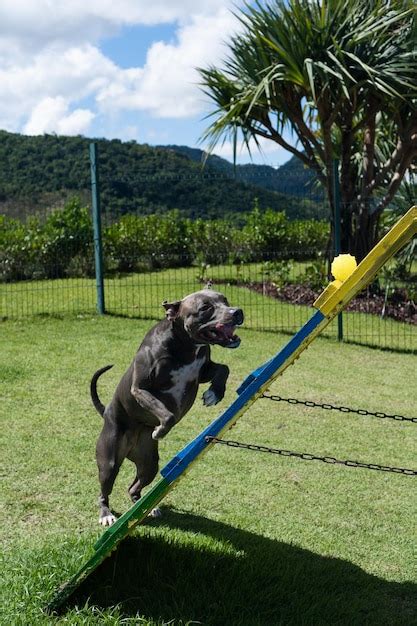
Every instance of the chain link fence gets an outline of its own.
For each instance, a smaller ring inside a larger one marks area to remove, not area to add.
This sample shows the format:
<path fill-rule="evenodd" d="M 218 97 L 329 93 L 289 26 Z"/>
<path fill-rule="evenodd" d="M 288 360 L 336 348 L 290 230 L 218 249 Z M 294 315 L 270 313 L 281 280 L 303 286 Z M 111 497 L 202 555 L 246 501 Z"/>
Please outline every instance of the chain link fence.
<path fill-rule="evenodd" d="M 104 274 L 105 311 L 110 314 L 154 320 L 160 319 L 163 314 L 162 301 L 178 299 L 209 284 L 226 295 L 232 303 L 237 304 L 245 310 L 245 327 L 256 330 L 277 331 L 292 334 L 311 317 L 311 306 L 321 289 L 311 287 L 311 274 L 318 273 L 325 264 L 318 260 L 293 262 L 271 254 L 268 261 L 255 263 L 245 262 L 234 264 L 220 259 L 218 264 L 199 264 L 191 260 L 186 267 L 164 267 L 157 269 L 148 269 L 148 258 L 137 259 L 138 265 L 142 264 L 143 270 L 116 274 Z M 416 309 L 413 301 L 389 301 L 388 295 L 407 293 L 410 284 L 397 282 L 395 288 L 382 274 L 377 281 L 354 300 L 343 315 L 343 337 L 345 341 L 394 350 L 417 351 Z M 93 314 L 97 312 L 96 278 L 69 277 L 65 278 L 12 281 L 0 283 L 0 315 L 2 319 L 15 319 L 36 315 Z M 337 324 L 335 320 L 324 332 L 326 336 L 337 337 Z"/>

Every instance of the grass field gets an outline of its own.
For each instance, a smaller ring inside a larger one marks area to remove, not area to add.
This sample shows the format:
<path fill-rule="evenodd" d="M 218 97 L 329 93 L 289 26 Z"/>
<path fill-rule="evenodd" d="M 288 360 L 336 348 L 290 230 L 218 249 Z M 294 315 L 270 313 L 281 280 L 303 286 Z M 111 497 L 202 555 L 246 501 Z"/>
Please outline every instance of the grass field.
<path fill-rule="evenodd" d="M 89 401 L 88 380 L 97 367 L 113 362 L 116 366 L 100 380 L 100 396 L 107 401 L 151 321 L 83 315 L 2 322 L 0 328 L 3 361 L 0 366 L 2 430 L 2 591 L 0 623 L 14 626 L 62 624 L 192 624 L 251 626 L 300 625 L 417 625 L 417 553 L 415 536 L 416 478 L 309 462 L 217 446 L 198 463 L 163 502 L 164 518 L 141 525 L 80 589 L 59 616 L 47 616 L 42 610 L 57 588 L 81 566 L 99 533 L 97 499 L 98 492 L 94 448 L 102 423 Z M 298 451 L 417 469 L 416 452 L 417 425 L 280 404 L 261 399 L 242 417 L 229 438 Z M 321 337 L 270 389 L 283 396 L 415 416 L 415 356 L 350 345 Z M 215 361 L 227 362 L 232 370 L 226 398 L 218 408 L 204 408 L 198 400 L 191 411 L 160 445 L 162 465 L 228 405 L 244 375 L 273 354 L 289 338 L 280 334 L 241 330 L 242 344 L 237 351 L 214 350 Z M 112 501 L 115 511 L 124 512 L 129 505 L 126 490 L 134 471 L 127 460 L 117 480 Z"/>

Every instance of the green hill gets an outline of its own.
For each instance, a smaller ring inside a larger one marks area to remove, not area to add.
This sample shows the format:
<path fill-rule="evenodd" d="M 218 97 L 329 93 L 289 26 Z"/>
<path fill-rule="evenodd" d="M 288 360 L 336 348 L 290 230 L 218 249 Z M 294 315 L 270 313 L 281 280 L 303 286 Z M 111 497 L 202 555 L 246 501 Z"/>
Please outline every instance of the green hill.
<path fill-rule="evenodd" d="M 302 164 L 296 157 L 292 157 L 288 162 L 278 168 L 266 165 L 245 164 L 235 166 L 225 159 L 214 154 L 207 157 L 207 163 L 214 169 L 221 171 L 236 180 L 288 195 L 322 201 L 323 194 L 315 183 L 315 178 L 311 171 Z M 185 146 L 174 146 L 165 146 L 186 155 L 192 160 L 198 163 L 203 163 L 206 155 L 203 151 Z"/>
<path fill-rule="evenodd" d="M 147 214 L 178 208 L 187 217 L 210 217 L 229 216 L 232 220 L 252 209 L 256 200 L 261 209 L 285 210 L 289 218 L 327 217 L 325 211 L 306 184 L 297 163 L 290 162 L 277 170 L 256 165 L 238 166 L 236 173 L 231 163 L 216 156 L 211 157 L 203 169 L 201 165 L 202 151 L 177 146 L 155 147 L 117 140 L 98 139 L 98 143 L 102 209 L 113 216 L 131 212 Z M 41 212 L 64 203 L 69 197 L 77 195 L 85 202 L 90 203 L 90 187 L 89 138 L 80 137 L 67 137 L 51 135 L 27 136 L 0 131 L 0 212 L 19 217 Z M 290 193 L 284 193 L 285 185 L 278 183 L 284 180 L 291 181 Z M 300 201 L 300 190 L 304 190 L 305 197 Z"/>

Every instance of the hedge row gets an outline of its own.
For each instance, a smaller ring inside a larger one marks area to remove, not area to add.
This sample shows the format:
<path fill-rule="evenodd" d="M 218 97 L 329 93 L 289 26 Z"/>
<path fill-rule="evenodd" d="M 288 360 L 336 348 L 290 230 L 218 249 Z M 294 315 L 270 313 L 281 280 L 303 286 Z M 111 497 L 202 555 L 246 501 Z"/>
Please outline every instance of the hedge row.
<path fill-rule="evenodd" d="M 226 220 L 192 220 L 182 217 L 179 211 L 172 211 L 162 214 L 146 216 L 126 215 L 109 225 L 103 227 L 103 247 L 106 272 L 130 272 L 163 267 L 173 267 L 205 264 L 249 262 L 279 258 L 311 259 L 323 251 L 328 240 L 329 228 L 326 222 L 313 221 L 289 221 L 284 214 L 270 210 L 263 212 L 256 208 L 246 217 L 243 227 L 237 227 Z M 92 276 L 94 272 L 94 252 L 90 211 L 75 198 L 61 210 L 55 210 L 44 220 L 32 217 L 25 223 L 0 215 L 0 280 L 11 281 L 38 278 L 54 278 L 70 276 Z"/>

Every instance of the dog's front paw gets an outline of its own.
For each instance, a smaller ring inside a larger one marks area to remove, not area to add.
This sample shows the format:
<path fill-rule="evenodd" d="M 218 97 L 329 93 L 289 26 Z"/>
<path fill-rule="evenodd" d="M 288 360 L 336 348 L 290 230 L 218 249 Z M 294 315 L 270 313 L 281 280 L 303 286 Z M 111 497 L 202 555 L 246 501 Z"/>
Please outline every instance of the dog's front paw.
<path fill-rule="evenodd" d="M 103 526 L 104 527 L 109 527 L 113 525 L 117 520 L 117 518 L 111 513 L 106 515 L 100 516 L 99 520 L 99 524 Z"/>
<path fill-rule="evenodd" d="M 221 400 L 213 389 L 210 388 L 204 392 L 203 395 L 203 404 L 206 406 L 213 406 L 215 405 Z"/>

